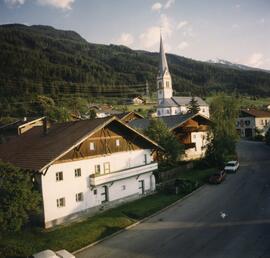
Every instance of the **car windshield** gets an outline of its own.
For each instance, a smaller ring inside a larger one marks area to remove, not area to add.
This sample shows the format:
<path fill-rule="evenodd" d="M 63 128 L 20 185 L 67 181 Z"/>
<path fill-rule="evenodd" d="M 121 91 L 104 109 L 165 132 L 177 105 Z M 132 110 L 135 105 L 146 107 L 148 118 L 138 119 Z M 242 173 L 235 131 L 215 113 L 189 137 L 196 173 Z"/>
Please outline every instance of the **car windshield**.
<path fill-rule="evenodd" d="M 227 163 L 226 167 L 227 166 L 235 166 L 235 163 Z"/>

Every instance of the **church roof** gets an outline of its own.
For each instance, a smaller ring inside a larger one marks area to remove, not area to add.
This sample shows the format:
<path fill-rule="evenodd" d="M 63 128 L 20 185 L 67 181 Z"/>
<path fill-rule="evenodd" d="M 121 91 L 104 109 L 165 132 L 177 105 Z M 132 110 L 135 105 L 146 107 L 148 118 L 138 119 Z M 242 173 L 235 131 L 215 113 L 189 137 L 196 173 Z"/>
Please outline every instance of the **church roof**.
<path fill-rule="evenodd" d="M 169 72 L 169 70 L 167 62 L 165 53 L 163 45 L 162 36 L 160 36 L 160 52 L 159 69 L 159 76 L 163 76 L 166 70 L 167 71 Z"/>
<path fill-rule="evenodd" d="M 190 101 L 191 101 L 192 97 L 172 97 L 172 100 L 179 106 L 185 105 L 189 105 Z M 208 104 L 203 100 L 199 97 L 195 97 L 195 99 L 201 107 L 202 106 L 208 106 Z"/>
<path fill-rule="evenodd" d="M 178 104 L 172 99 L 174 98 L 166 98 L 168 99 L 164 99 L 159 103 L 158 108 L 173 107 L 178 107 Z"/>

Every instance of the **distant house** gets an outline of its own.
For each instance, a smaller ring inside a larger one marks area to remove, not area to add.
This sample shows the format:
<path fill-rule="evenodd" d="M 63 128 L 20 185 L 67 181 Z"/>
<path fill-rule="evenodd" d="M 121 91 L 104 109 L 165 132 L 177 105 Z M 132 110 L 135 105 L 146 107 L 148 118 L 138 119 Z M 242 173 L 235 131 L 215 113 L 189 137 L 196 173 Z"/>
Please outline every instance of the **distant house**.
<path fill-rule="evenodd" d="M 114 110 L 112 106 L 108 105 L 104 105 L 98 106 L 99 105 L 89 106 L 89 112 L 90 113 L 91 110 L 94 110 L 96 114 L 96 118 L 104 118 L 109 116 L 121 114 L 123 112 L 116 110 Z M 84 116 L 84 118 L 89 118 L 89 113 Z"/>
<path fill-rule="evenodd" d="M 44 121 L 45 117 L 34 118 L 30 118 L 24 117 L 23 119 L 19 119 L 11 123 L 3 125 L 0 126 L 0 134 L 9 136 L 20 135 L 26 132 L 34 127 L 43 125 L 43 119 Z"/>
<path fill-rule="evenodd" d="M 39 184 L 43 202 L 43 221 L 46 228 L 75 219 L 85 214 L 91 215 L 99 211 L 142 196 L 155 190 L 155 178 L 152 172 L 158 168 L 157 162 L 153 160 L 153 153 L 161 149 L 156 143 L 115 117 L 107 117 L 98 119 L 84 120 L 54 124 L 48 129 L 44 126 L 35 128 L 19 136 L 13 138 L 8 142 L 0 145 L 0 159 L 11 163 L 20 168 L 30 170 L 35 174 L 35 180 Z"/>
<path fill-rule="evenodd" d="M 126 123 L 128 123 L 134 120 L 139 119 L 143 119 L 144 117 L 138 113 L 134 112 L 123 112 L 125 113 L 117 114 L 116 117 L 117 117 L 121 120 L 125 122 Z"/>
<path fill-rule="evenodd" d="M 145 99 L 144 99 L 140 96 L 136 96 L 138 97 L 131 98 L 124 100 L 124 103 L 122 104 L 131 105 L 137 105 L 144 104 L 146 103 Z"/>
<path fill-rule="evenodd" d="M 208 144 L 208 137 L 209 126 L 211 122 L 208 118 L 200 114 L 187 114 L 181 115 L 168 116 L 157 118 L 162 120 L 173 133 L 174 133 L 181 144 L 184 144 L 185 148 L 185 153 L 182 159 L 185 160 L 190 160 L 202 158 L 205 156 L 206 148 L 207 143 Z M 129 123 L 129 125 L 137 129 L 145 130 L 150 125 L 151 119 L 137 119 L 139 120 L 134 120 Z"/>
<path fill-rule="evenodd" d="M 240 136 L 249 138 L 254 137 L 259 134 L 264 135 L 266 135 L 265 134 L 269 128 L 270 124 L 270 112 L 268 111 L 253 109 L 244 109 L 240 111 L 240 114 L 237 120 L 236 128 Z"/>

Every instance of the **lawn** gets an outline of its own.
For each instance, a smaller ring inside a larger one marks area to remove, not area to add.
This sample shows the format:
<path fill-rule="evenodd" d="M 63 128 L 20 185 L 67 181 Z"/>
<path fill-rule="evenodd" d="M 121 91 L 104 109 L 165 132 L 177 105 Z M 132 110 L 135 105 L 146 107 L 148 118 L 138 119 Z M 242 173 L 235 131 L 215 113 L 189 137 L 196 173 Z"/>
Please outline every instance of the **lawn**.
<path fill-rule="evenodd" d="M 184 196 L 183 192 L 177 195 L 172 194 L 157 193 L 118 207 L 104 212 L 101 214 L 88 218 L 84 221 L 70 224 L 65 226 L 61 226 L 52 230 L 44 230 L 40 228 L 29 228 L 16 233 L 10 233 L 0 238 L 0 257 L 4 257 L 4 253 L 8 252 L 11 256 L 24 257 L 44 249 L 48 249 L 56 250 L 64 248 L 72 252 L 83 247 L 132 224 L 139 220 L 148 216 L 169 205 L 182 198 Z M 202 185 L 206 177 L 213 173 L 215 169 L 208 169 L 204 170 L 193 170 L 182 172 L 180 177 L 194 181 L 198 181 L 199 185 Z"/>

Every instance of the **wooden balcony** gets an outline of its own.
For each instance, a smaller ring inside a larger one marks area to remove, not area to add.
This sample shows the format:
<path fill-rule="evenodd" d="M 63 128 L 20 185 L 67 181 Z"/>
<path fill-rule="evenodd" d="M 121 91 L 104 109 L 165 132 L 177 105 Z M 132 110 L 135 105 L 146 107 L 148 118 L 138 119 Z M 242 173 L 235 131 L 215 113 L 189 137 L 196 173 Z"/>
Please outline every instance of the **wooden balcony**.
<path fill-rule="evenodd" d="M 112 172 L 111 173 L 98 175 L 94 174 L 90 176 L 90 186 L 96 186 L 104 184 L 109 183 L 131 177 L 146 173 L 151 172 L 158 169 L 158 164 L 157 162 L 154 162 L 147 164 L 118 171 Z"/>

